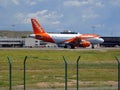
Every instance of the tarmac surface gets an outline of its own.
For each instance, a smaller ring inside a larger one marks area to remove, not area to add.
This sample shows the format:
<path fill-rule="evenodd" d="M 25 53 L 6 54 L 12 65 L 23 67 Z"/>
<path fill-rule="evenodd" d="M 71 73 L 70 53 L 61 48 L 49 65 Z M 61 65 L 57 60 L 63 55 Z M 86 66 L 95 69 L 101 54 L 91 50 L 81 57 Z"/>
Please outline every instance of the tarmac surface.
<path fill-rule="evenodd" d="M 118 46 L 118 48 L 114 47 L 107 47 L 101 48 L 102 47 L 98 48 L 93 48 L 95 49 L 89 48 L 77 48 L 73 49 L 63 48 L 0 48 L 1 49 L 15 50 L 66 50 L 75 51 L 73 50 L 77 51 L 82 50 L 80 51 L 85 50 L 115 50 L 120 49 Z"/>

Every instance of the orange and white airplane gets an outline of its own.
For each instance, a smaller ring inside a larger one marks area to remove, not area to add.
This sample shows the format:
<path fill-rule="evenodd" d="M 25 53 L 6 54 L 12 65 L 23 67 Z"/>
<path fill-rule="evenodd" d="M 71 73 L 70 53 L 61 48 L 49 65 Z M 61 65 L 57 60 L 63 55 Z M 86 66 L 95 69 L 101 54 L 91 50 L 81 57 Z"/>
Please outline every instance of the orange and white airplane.
<path fill-rule="evenodd" d="M 56 43 L 58 46 L 63 46 L 65 48 L 69 48 L 82 47 L 80 46 L 85 47 L 89 47 L 91 44 L 93 49 L 94 48 L 94 44 L 104 43 L 103 42 L 105 41 L 101 38 L 99 37 L 101 36 L 94 34 L 82 34 L 69 32 L 65 33 L 58 33 L 60 34 L 56 33 L 57 34 L 53 33 L 55 34 L 51 33 L 47 33 L 44 29 L 35 18 L 32 18 L 31 21 L 33 29 L 34 34 L 30 34 L 30 37 L 36 38 L 36 39 L 45 41 L 46 42 Z"/>

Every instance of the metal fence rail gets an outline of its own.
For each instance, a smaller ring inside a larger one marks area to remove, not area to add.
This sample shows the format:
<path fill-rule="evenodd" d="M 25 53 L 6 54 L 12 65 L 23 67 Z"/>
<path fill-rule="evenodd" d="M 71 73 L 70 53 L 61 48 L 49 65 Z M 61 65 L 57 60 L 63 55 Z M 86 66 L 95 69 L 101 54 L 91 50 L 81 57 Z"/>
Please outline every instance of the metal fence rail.
<path fill-rule="evenodd" d="M 120 90 L 120 61 L 116 55 L 115 58 L 118 64 L 118 90 Z"/>
<path fill-rule="evenodd" d="M 64 64 L 64 71 L 65 69 L 64 75 L 65 83 L 64 81 L 65 85 L 64 89 L 67 90 L 68 90 L 68 76 L 69 78 L 68 69 L 68 65 L 69 65 L 67 60 L 66 60 L 65 56 L 63 56 Z M 75 88 L 70 90 L 79 90 L 79 89 L 82 90 L 82 88 L 79 88 L 79 84 L 80 86 L 79 81 L 79 66 L 80 56 L 79 56 L 76 61 L 76 68 L 75 66 L 76 70 L 76 89 Z M 9 66 L 9 90 L 12 90 L 13 86 L 12 88 L 12 59 L 11 61 L 10 57 L 7 57 L 8 62 Z M 26 56 L 25 56 L 23 64 L 24 65 L 23 70 L 24 70 L 24 74 L 23 77 L 24 75 L 23 79 L 24 83 L 23 81 L 24 88 L 22 89 L 26 90 L 26 63 L 28 57 Z M 115 57 L 116 62 L 117 60 L 118 66 L 118 90 L 120 90 L 120 61 L 116 55 Z M 103 88 L 109 88 L 109 90 L 116 89 L 116 87 L 110 87 L 112 88 L 106 87 Z M 27 90 L 38 90 L 36 89 L 29 89 L 29 87 Z M 95 88 L 94 86 L 94 90 L 98 90 Z M 59 89 L 52 89 L 55 90 L 59 90 Z M 41 89 L 44 90 L 48 90 L 46 89 Z M 91 89 L 92 90 L 93 89 L 91 86 Z M 63 90 L 61 88 L 60 90 Z M 90 88 L 88 89 L 89 90 L 90 90 Z M 102 90 L 101 88 L 100 90 Z M 87 90 L 87 87 L 86 89 Z"/>

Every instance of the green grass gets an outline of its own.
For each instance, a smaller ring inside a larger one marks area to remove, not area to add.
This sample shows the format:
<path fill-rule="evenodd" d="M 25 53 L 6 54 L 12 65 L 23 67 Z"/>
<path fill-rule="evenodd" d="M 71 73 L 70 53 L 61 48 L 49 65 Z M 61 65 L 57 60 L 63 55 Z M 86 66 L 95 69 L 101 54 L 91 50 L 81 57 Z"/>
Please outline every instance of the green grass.
<path fill-rule="evenodd" d="M 64 63 L 63 56 L 65 56 L 68 63 L 68 82 L 70 87 L 75 87 L 76 85 L 76 61 L 79 55 L 80 56 L 81 56 L 79 64 L 79 79 L 81 84 L 79 85 L 82 87 L 86 87 L 91 86 L 96 87 L 117 85 L 117 63 L 115 60 L 114 56 L 120 56 L 120 50 L 84 50 L 86 51 L 79 50 L 81 51 L 73 50 L 30 50 L 26 49 L 26 50 L 1 49 L 0 52 L 0 87 L 8 87 L 9 85 L 9 74 L 8 76 L 9 71 L 9 67 L 7 59 L 8 55 L 12 60 L 13 67 L 12 73 L 13 71 L 12 81 L 13 79 L 13 86 L 18 86 L 23 85 L 23 61 L 25 56 L 28 56 L 26 69 L 27 69 L 26 73 L 27 75 L 26 79 L 27 87 L 36 88 L 51 88 L 64 87 Z M 107 83 L 111 81 L 115 82 L 113 83 Z M 41 83 L 43 84 L 45 85 L 41 85 Z M 103 82 L 105 83 L 100 83 Z"/>

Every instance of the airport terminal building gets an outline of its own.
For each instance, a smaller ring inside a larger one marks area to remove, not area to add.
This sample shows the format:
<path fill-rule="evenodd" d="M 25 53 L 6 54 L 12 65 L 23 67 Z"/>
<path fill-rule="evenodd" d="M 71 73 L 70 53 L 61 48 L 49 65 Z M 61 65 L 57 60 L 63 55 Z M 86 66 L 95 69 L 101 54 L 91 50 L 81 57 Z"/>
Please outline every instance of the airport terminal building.
<path fill-rule="evenodd" d="M 23 40 L 25 39 L 19 38 L 0 38 L 0 47 L 23 47 L 25 41 Z"/>
<path fill-rule="evenodd" d="M 56 44 L 44 42 L 43 41 L 32 38 L 0 38 L 0 48 L 5 47 L 3 48 L 7 47 L 20 48 L 24 47 L 27 48 L 45 48 L 43 47 L 51 48 L 55 48 L 58 46 Z M 120 47 L 120 37 L 101 37 L 104 39 L 104 43 L 103 43 L 98 46 L 105 47 Z"/>
<path fill-rule="evenodd" d="M 20 48 L 24 47 L 29 48 L 37 48 L 50 47 L 57 47 L 57 45 L 53 44 L 52 44 L 45 42 L 32 38 L 0 38 L 0 48 L 2 48 L 3 46 L 3 48 L 7 47 Z"/>
<path fill-rule="evenodd" d="M 105 47 L 120 47 L 120 37 L 101 37 L 104 39 L 104 43 L 100 44 L 100 46 Z"/>

